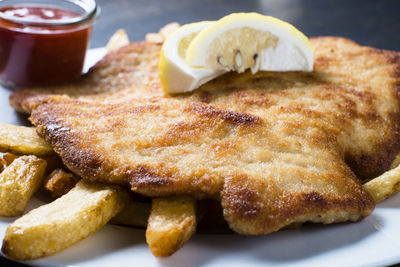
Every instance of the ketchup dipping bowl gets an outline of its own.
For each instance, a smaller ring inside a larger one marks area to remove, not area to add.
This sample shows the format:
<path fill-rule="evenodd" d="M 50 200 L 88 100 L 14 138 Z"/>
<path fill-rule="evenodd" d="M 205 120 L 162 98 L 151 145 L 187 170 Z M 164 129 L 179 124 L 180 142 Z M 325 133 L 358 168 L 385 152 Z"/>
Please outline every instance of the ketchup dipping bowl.
<path fill-rule="evenodd" d="M 0 0 L 0 82 L 4 85 L 10 87 L 44 85 L 60 83 L 75 79 L 81 75 L 86 52 L 89 43 L 92 26 L 99 13 L 99 8 L 94 0 L 51 0 L 45 1 L 33 0 L 29 1 L 7 0 Z"/>

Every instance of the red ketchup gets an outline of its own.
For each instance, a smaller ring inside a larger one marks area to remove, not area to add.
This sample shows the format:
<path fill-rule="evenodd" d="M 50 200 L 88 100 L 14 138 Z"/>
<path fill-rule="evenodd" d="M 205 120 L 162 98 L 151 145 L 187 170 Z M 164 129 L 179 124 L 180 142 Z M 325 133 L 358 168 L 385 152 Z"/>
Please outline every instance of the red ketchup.
<path fill-rule="evenodd" d="M 53 6 L 39 5 L 30 5 L 13 5 L 0 8 L 0 12 L 4 15 L 0 20 L 0 79 L 3 84 L 11 86 L 28 86 L 53 84 L 67 81 L 79 77 L 82 71 L 84 60 L 90 37 L 92 23 L 84 23 L 60 24 L 60 21 L 66 21 L 72 18 L 78 18 L 80 14 L 69 10 Z M 52 25 L 51 22 L 56 22 L 56 26 Z"/>

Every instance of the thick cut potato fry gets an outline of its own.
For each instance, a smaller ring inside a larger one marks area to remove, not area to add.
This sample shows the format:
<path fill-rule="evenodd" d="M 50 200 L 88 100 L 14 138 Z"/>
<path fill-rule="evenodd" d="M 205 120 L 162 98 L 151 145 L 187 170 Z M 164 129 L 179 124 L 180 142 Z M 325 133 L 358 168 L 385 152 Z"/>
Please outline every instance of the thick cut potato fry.
<path fill-rule="evenodd" d="M 75 186 L 78 181 L 78 180 L 72 173 L 68 173 L 61 169 L 55 169 L 46 179 L 44 184 L 44 188 L 48 190 L 51 194 L 51 196 L 56 198 L 66 194 Z"/>
<path fill-rule="evenodd" d="M 14 160 L 0 175 L 0 216 L 17 216 L 23 213 L 31 197 L 38 189 L 42 182 L 46 166 L 46 161 L 37 157 L 32 155 L 33 156 L 22 156 Z"/>
<path fill-rule="evenodd" d="M 145 36 L 145 38 L 146 42 L 151 43 L 153 43 L 160 44 L 164 42 L 164 40 L 163 36 L 159 33 L 147 33 Z"/>
<path fill-rule="evenodd" d="M 169 23 L 164 26 L 159 30 L 159 34 L 162 36 L 164 41 L 174 32 L 180 27 L 180 24 L 176 22 L 171 22 L 173 23 Z"/>
<path fill-rule="evenodd" d="M 81 180 L 70 192 L 63 196 L 48 204 L 35 209 L 18 219 L 8 227 L 3 241 L 2 252 L 8 257 L 19 260 L 25 260 L 37 258 L 49 255 L 62 250 L 87 237 L 96 231 L 104 225 L 114 216 L 122 210 L 128 198 L 128 193 L 124 189 L 117 186 L 109 186 L 97 184 L 92 184 L 85 181 Z"/>
<path fill-rule="evenodd" d="M 39 156 L 55 154 L 53 148 L 43 139 L 38 136 L 34 127 L 30 127 L 18 126 L 7 124 L 0 123 L 0 151 L 5 152 L 10 152 L 18 154 L 30 154 Z"/>
<path fill-rule="evenodd" d="M 400 165 L 400 152 L 395 158 L 390 167 L 390 169 L 393 169 Z"/>
<path fill-rule="evenodd" d="M 146 232 L 146 240 L 154 256 L 163 257 L 171 255 L 185 244 L 195 232 L 196 226 L 196 214 L 195 201 L 192 197 L 186 196 L 176 196 L 178 197 L 158 198 L 153 199 L 151 211 Z"/>
<path fill-rule="evenodd" d="M 167 24 L 165 26 L 160 29 L 158 33 L 147 33 L 145 37 L 146 42 L 160 44 L 164 42 L 168 37 L 169 36 L 180 27 L 179 23 L 175 22 Z"/>
<path fill-rule="evenodd" d="M 147 225 L 147 221 L 150 213 L 151 207 L 151 203 L 146 203 L 140 202 L 130 199 L 126 204 L 122 211 L 119 212 L 116 216 L 111 219 L 110 223 L 114 224 L 145 228 Z M 44 184 L 44 188 L 50 192 L 51 196 L 56 198 L 66 194 L 74 187 L 79 180 L 72 173 L 68 173 L 61 169 L 55 169 L 45 180 Z"/>
<path fill-rule="evenodd" d="M 1 172 L 9 166 L 18 156 L 7 152 L 5 153 L 0 152 L 0 172 Z"/>
<path fill-rule="evenodd" d="M 110 52 L 118 49 L 124 46 L 129 44 L 129 38 L 125 30 L 123 29 L 119 29 L 112 35 L 106 46 L 107 52 Z"/>
<path fill-rule="evenodd" d="M 145 228 L 147 224 L 150 213 L 151 207 L 151 203 L 145 203 L 139 202 L 132 200 L 130 200 L 122 211 L 115 216 L 110 222 L 110 223 L 119 225 L 123 225 L 136 227 Z"/>
<path fill-rule="evenodd" d="M 400 166 L 399 166 L 382 174 L 381 176 L 377 177 L 363 185 L 364 189 L 369 192 L 377 203 L 384 200 L 395 193 L 400 191 Z"/>

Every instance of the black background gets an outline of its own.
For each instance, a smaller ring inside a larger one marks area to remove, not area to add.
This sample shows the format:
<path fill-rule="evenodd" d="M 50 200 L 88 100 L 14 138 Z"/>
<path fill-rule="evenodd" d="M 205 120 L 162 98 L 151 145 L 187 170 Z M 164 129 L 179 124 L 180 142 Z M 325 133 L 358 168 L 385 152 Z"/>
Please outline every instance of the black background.
<path fill-rule="evenodd" d="M 205 20 L 215 20 L 233 12 L 256 12 L 277 17 L 291 23 L 308 36 L 317 36 L 330 35 L 347 37 L 363 45 L 368 45 L 383 49 L 387 49 L 400 51 L 400 0 L 270 0 L 166 0 L 97 0 L 102 10 L 101 14 L 94 27 L 90 47 L 100 47 L 105 45 L 108 39 L 117 29 L 122 28 L 126 29 L 131 40 L 136 41 L 143 40 L 147 32 L 157 32 L 159 28 L 168 23 L 176 21 L 182 24 L 190 22 Z M 22 266 L 0 257 L 0 266 Z"/>

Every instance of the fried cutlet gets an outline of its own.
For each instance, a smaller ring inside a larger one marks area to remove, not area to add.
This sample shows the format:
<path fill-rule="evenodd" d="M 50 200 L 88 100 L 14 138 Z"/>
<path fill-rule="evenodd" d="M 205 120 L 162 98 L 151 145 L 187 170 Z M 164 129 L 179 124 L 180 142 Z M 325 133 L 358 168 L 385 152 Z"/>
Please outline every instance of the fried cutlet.
<path fill-rule="evenodd" d="M 134 191 L 149 196 L 164 196 L 180 194 L 189 194 L 199 198 L 214 198 L 221 201 L 224 216 L 232 230 L 242 234 L 266 234 L 293 223 L 309 221 L 327 223 L 357 220 L 370 214 L 375 204 L 372 198 L 362 187 L 359 179 L 369 179 L 387 170 L 400 148 L 399 140 L 400 114 L 398 92 L 400 85 L 400 53 L 359 46 L 346 38 L 322 37 L 311 40 L 316 52 L 314 72 L 259 72 L 254 75 L 229 73 L 211 81 L 192 93 L 172 96 L 163 93 L 158 78 L 157 67 L 160 45 L 145 43 L 134 43 L 108 55 L 80 80 L 63 86 L 16 91 L 9 100 L 18 111 L 32 112 L 31 120 L 40 135 L 48 140 L 70 169 L 85 179 L 128 186 Z"/>

